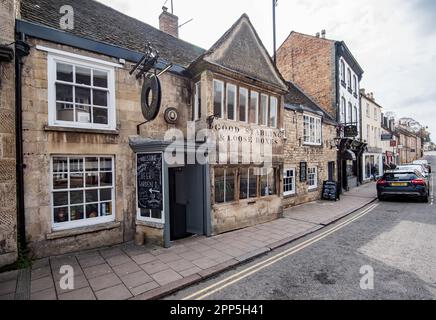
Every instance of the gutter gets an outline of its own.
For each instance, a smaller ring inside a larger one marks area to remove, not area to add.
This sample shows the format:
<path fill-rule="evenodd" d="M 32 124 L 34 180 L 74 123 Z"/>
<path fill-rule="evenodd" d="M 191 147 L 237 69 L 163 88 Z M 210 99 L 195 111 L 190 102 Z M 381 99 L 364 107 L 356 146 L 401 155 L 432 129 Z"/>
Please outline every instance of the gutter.
<path fill-rule="evenodd" d="M 30 46 L 25 41 L 25 34 L 21 33 L 17 38 L 15 45 L 15 92 L 16 106 L 15 110 L 16 140 L 16 173 L 17 211 L 17 220 L 18 242 L 20 250 L 25 250 L 27 246 L 26 240 L 25 221 L 24 190 L 24 168 L 23 139 L 22 116 L 22 76 L 23 58 L 29 54 Z"/>

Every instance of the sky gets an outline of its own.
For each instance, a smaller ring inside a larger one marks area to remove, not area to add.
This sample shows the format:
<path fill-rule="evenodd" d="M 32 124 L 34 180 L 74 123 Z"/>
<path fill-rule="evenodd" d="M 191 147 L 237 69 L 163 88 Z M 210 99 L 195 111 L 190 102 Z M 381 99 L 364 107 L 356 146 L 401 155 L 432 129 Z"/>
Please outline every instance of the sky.
<path fill-rule="evenodd" d="M 292 30 L 313 35 L 325 28 L 329 39 L 344 40 L 356 59 L 365 71 L 361 85 L 368 92 L 373 92 L 377 102 L 383 106 L 385 112 L 394 112 L 397 117 L 411 117 L 430 129 L 436 139 L 436 0 L 364 0 L 360 1 L 340 0 L 278 0 L 277 13 L 277 43 L 278 47 L 284 41 Z M 180 29 L 180 38 L 205 49 L 210 48 L 243 13 L 247 13 L 263 42 L 272 55 L 273 50 L 272 19 L 272 0 L 173 0 L 174 12 L 179 18 L 179 24 L 194 19 Z M 98 0 L 103 3 L 126 14 L 158 28 L 158 17 L 165 2 L 169 8 L 172 0 Z"/>

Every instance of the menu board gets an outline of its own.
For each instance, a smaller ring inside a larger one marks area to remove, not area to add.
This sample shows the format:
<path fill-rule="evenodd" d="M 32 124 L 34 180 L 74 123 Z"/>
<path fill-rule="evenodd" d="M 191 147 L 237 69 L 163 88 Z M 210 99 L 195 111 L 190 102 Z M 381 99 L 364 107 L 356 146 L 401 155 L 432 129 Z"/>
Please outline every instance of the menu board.
<path fill-rule="evenodd" d="M 322 199 L 324 200 L 337 201 L 339 198 L 338 190 L 338 186 L 336 182 L 332 181 L 325 181 L 323 186 Z"/>
<path fill-rule="evenodd" d="M 163 157 L 162 153 L 152 153 L 148 154 L 137 154 L 137 179 L 138 205 L 140 209 L 163 210 L 163 194 L 162 171 L 162 161 Z"/>

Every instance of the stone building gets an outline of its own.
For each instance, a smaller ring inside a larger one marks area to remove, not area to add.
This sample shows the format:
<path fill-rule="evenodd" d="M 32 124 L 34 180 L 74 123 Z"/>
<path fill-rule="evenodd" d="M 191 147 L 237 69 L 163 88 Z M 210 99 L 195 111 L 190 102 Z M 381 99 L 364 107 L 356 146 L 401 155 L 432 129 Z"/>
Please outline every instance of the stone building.
<path fill-rule="evenodd" d="M 283 195 L 284 197 L 283 206 L 288 207 L 321 199 L 323 186 L 324 181 L 336 181 L 337 174 L 335 169 L 337 157 L 337 148 L 335 143 L 337 122 L 300 89 L 295 85 L 289 82 L 289 91 L 285 99 L 285 129 L 286 131 L 284 171 L 283 179 L 284 191 Z"/>
<path fill-rule="evenodd" d="M 305 92 L 334 119 L 339 123 L 337 135 L 341 140 L 339 144 L 338 161 L 336 166 L 338 181 L 343 189 L 347 190 L 358 185 L 362 166 L 361 156 L 366 146 L 361 139 L 360 124 L 360 104 L 359 93 L 363 70 L 344 42 L 326 39 L 324 30 L 321 35 L 313 36 L 292 31 L 277 51 L 277 64 L 280 71 L 286 80 L 291 81 L 297 85 Z"/>
<path fill-rule="evenodd" d="M 16 214 L 17 210 L 16 183 L 16 157 L 15 142 L 16 136 L 15 113 L 15 56 L 13 44 L 15 40 L 15 17 L 18 10 L 19 2 L 11 0 L 0 1 L 0 267 L 13 263 L 17 257 L 17 218 Z"/>
<path fill-rule="evenodd" d="M 395 133 L 395 119 L 390 113 L 382 114 L 382 138 L 384 135 L 385 139 L 382 139 L 382 144 L 383 162 L 389 166 L 393 164 L 396 165 L 399 163 L 399 159 L 398 148 L 399 142 L 396 134 Z M 386 138 L 390 137 L 390 139 Z"/>
<path fill-rule="evenodd" d="M 24 60 L 22 83 L 23 136 L 26 239 L 33 255 L 39 257 L 116 244 L 136 239 L 169 247 L 174 240 L 195 234 L 212 235 L 275 219 L 282 214 L 284 131 L 284 99 L 288 86 L 276 68 L 247 16 L 243 15 L 210 50 L 203 50 L 176 37 L 177 20 L 165 11 L 161 14 L 161 25 L 169 34 L 120 13 L 95 1 L 28 0 L 22 4 L 21 19 L 17 21 L 17 32 L 31 47 L 30 53 Z M 157 70 L 169 68 L 158 80 L 138 79 L 129 73 L 143 55 L 144 45 L 147 41 L 161 53 L 155 66 Z M 141 109 L 141 93 L 144 82 L 154 82 L 153 97 L 145 90 L 146 104 L 155 103 L 161 97 L 161 108 L 155 119 L 145 124 Z M 69 5 L 73 8 L 74 27 L 66 28 L 59 23 L 62 17 L 60 6 Z M 182 155 L 171 163 L 172 157 L 181 147 Z M 214 146 L 205 131 L 218 141 Z M 201 163 L 196 158 L 200 155 L 208 160 Z M 217 154 L 216 159 L 209 157 L 209 153 Z"/>
<path fill-rule="evenodd" d="M 362 115 L 361 113 L 361 126 L 362 138 L 365 143 L 367 143 L 367 148 L 362 157 L 362 182 L 367 182 L 375 178 L 377 178 L 383 175 L 384 156 L 382 146 L 382 106 L 376 102 L 373 93 L 366 92 L 365 89 L 361 89 L 360 94 Z"/>

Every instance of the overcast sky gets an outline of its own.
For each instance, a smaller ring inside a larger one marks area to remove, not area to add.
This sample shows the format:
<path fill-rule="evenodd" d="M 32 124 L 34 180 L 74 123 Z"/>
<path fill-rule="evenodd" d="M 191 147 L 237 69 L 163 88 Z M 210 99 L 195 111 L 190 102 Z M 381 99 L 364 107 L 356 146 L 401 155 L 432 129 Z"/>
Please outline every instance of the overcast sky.
<path fill-rule="evenodd" d="M 279 0 L 277 10 L 277 41 L 279 46 L 292 30 L 313 35 L 323 29 L 327 29 L 327 39 L 344 40 L 365 72 L 361 86 L 375 95 L 376 100 L 384 107 L 385 111 L 393 111 L 398 117 L 409 116 L 430 127 L 431 131 L 436 134 L 436 0 L 364 0 L 360 1 L 340 0 Z M 272 53 L 272 0 L 174 0 L 174 12 L 179 18 L 180 24 L 190 19 L 195 19 L 180 29 L 180 38 L 206 49 L 210 47 L 244 12 L 248 14 L 267 49 Z M 99 0 L 122 12 L 158 28 L 158 18 L 165 0 Z M 166 4 L 169 8 L 171 0 Z"/>

